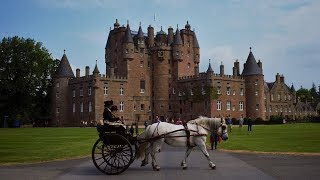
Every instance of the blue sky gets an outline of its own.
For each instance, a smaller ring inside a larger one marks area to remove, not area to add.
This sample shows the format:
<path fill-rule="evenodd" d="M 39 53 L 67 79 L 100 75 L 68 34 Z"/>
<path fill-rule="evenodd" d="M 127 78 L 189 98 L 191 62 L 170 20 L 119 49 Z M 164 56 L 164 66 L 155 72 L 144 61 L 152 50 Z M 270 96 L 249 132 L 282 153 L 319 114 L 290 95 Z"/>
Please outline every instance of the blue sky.
<path fill-rule="evenodd" d="M 256 59 L 261 59 L 266 82 L 274 82 L 276 73 L 284 74 L 287 86 L 293 84 L 297 90 L 302 86 L 310 89 L 312 84 L 320 85 L 320 25 L 317 20 L 320 16 L 320 0 L 314 0 L 204 0 L 200 1 L 184 0 L 119 0 L 115 1 L 107 0 L 17 0 L 6 1 L 2 0 L 0 4 L 0 38 L 11 36 L 29 37 L 41 42 L 47 48 L 54 58 L 61 59 L 64 48 L 73 69 L 80 68 L 83 74 L 86 65 L 90 66 L 92 71 L 97 59 L 100 72 L 105 75 L 104 50 L 110 27 L 113 27 L 114 20 L 118 19 L 120 24 L 126 24 L 128 19 L 132 30 L 138 30 L 140 21 L 145 33 L 149 24 L 155 27 L 155 32 L 159 31 L 162 25 L 165 32 L 169 26 L 183 28 L 188 20 L 191 27 L 195 29 L 200 47 L 200 72 L 206 71 L 210 58 L 214 72 L 219 73 L 219 65 L 223 62 L 226 74 L 232 74 L 232 65 L 236 58 L 241 62 L 241 72 L 251 46 Z"/>

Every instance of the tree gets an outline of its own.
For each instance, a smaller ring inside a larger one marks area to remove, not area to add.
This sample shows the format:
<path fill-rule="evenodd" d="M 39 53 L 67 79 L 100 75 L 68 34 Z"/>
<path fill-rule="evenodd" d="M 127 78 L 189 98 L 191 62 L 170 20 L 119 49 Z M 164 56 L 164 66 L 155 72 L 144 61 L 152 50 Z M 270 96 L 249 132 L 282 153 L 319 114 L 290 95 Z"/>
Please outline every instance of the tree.
<path fill-rule="evenodd" d="M 30 122 L 32 118 L 35 118 L 39 116 L 48 116 L 49 103 L 48 98 L 48 90 L 52 73 L 54 72 L 58 64 L 57 60 L 53 60 L 47 49 L 43 47 L 41 42 L 36 42 L 31 38 L 26 39 L 15 36 L 16 37 L 11 37 L 3 38 L 0 47 L 0 96 L 7 100 L 3 108 L 0 109 L 1 117 L 6 114 L 12 120 L 19 116 L 23 122 Z"/>
<path fill-rule="evenodd" d="M 309 90 L 302 87 L 296 92 L 297 98 L 300 98 L 300 101 L 304 102 L 308 101 L 310 102 L 312 98 L 311 95 L 311 94 Z"/>
<path fill-rule="evenodd" d="M 317 105 L 320 101 L 320 95 L 318 91 L 317 93 L 317 88 L 315 84 L 313 82 L 312 87 L 310 90 L 310 92 L 312 103 L 312 105 L 315 109 Z"/>

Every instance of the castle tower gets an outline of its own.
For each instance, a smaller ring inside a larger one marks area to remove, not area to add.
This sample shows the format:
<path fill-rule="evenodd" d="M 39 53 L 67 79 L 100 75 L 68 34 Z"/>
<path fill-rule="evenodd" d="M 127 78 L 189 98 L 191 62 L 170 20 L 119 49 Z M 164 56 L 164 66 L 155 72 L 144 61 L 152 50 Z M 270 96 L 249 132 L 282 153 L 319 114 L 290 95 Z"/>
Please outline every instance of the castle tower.
<path fill-rule="evenodd" d="M 221 61 L 220 70 L 220 76 L 224 76 L 224 66 L 222 62 Z"/>
<path fill-rule="evenodd" d="M 141 49 L 141 48 L 145 48 L 145 41 L 143 32 L 141 27 L 141 23 L 140 22 L 138 33 L 136 37 L 137 39 L 138 48 Z"/>
<path fill-rule="evenodd" d="M 179 62 L 183 61 L 183 43 L 181 37 L 180 32 L 177 26 L 176 32 L 174 38 L 174 40 L 172 44 L 172 52 L 173 60 L 176 61 L 181 61 Z"/>
<path fill-rule="evenodd" d="M 53 77 L 53 89 L 51 100 L 52 98 L 52 105 L 51 109 L 52 113 L 52 122 L 50 122 L 50 126 L 56 126 L 54 125 L 63 126 L 70 125 L 69 119 L 68 112 L 72 111 L 68 105 L 70 104 L 70 96 L 71 92 L 68 85 L 69 85 L 69 80 L 75 77 L 70 65 L 64 49 L 64 53 L 54 76 Z"/>
<path fill-rule="evenodd" d="M 123 44 L 124 48 L 123 49 L 123 58 L 126 60 L 133 60 L 134 56 L 134 42 L 132 37 L 130 27 L 128 22 L 127 27 L 125 32 L 124 41 L 123 39 Z M 141 25 L 139 29 L 140 31 L 141 27 Z"/>
<path fill-rule="evenodd" d="M 168 45 L 171 45 L 172 44 L 174 39 L 173 28 L 170 26 L 168 29 Z"/>
<path fill-rule="evenodd" d="M 150 25 L 149 24 L 148 31 L 148 45 L 149 47 L 153 47 L 154 45 L 154 28 Z"/>
<path fill-rule="evenodd" d="M 246 63 L 244 64 L 244 68 L 242 74 L 245 80 L 245 88 L 246 106 L 245 108 L 247 117 L 251 117 L 253 119 L 259 118 L 265 119 L 265 108 L 264 95 L 265 97 L 264 88 L 264 76 L 262 72 L 262 70 L 258 65 L 255 59 L 250 46 L 250 52 L 247 59 Z"/>

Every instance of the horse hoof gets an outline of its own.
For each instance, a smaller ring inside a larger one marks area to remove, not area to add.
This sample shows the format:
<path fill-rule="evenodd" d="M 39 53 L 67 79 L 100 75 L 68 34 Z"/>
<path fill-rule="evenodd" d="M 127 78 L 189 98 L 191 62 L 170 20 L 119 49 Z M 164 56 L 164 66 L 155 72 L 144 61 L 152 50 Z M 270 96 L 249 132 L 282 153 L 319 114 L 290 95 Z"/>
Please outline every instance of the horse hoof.
<path fill-rule="evenodd" d="M 187 168 L 187 166 L 185 166 L 184 165 L 183 170 L 186 170 Z"/>
<path fill-rule="evenodd" d="M 215 169 L 216 169 L 216 166 L 215 165 L 210 168 Z"/>
<path fill-rule="evenodd" d="M 156 166 L 154 167 L 153 168 L 154 171 L 159 171 L 160 169 L 160 167 L 158 166 Z"/>
<path fill-rule="evenodd" d="M 145 166 L 149 163 L 142 162 L 140 166 L 141 167 Z"/>

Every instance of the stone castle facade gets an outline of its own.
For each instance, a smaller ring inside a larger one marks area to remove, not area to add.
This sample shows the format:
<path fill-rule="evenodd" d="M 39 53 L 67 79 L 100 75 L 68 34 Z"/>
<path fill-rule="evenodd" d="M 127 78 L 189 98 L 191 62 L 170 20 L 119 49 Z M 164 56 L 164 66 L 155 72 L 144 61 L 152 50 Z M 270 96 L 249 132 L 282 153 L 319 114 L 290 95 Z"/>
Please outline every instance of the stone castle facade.
<path fill-rule="evenodd" d="M 92 74 L 89 67 L 86 67 L 84 76 L 80 77 L 80 69 L 76 69 L 76 77 L 71 68 L 65 52 L 53 79 L 52 114 L 51 125 L 68 126 L 76 126 L 83 122 L 95 122 L 102 119 L 104 101 L 111 100 L 118 106 L 118 116 L 130 123 L 135 122 L 142 124 L 146 121 L 151 121 L 155 115 L 159 115 L 162 120 L 179 117 L 186 120 L 194 119 L 200 115 L 212 117 L 217 116 L 230 116 L 237 119 L 241 116 L 255 118 L 269 119 L 271 115 L 282 115 L 293 119 L 298 116 L 305 116 L 315 112 L 307 104 L 296 101 L 296 95 L 293 86 L 289 88 L 286 84 L 282 75 L 277 74 L 275 82 L 269 83 L 265 82 L 263 73 L 262 62 L 256 60 L 251 50 L 241 72 L 240 67 L 240 62 L 236 60 L 233 67 L 233 75 L 224 75 L 224 65 L 220 64 L 220 73 L 213 72 L 210 62 L 206 72 L 199 72 L 200 54 L 200 49 L 195 32 L 191 30 L 191 26 L 187 23 L 184 29 L 174 29 L 170 26 L 166 33 L 162 29 L 155 34 L 153 26 L 149 26 L 145 34 L 140 26 L 137 32 L 131 30 L 129 24 L 122 26 L 116 21 L 113 29 L 110 30 L 105 49 L 106 74 L 101 74 L 96 64 Z"/>

